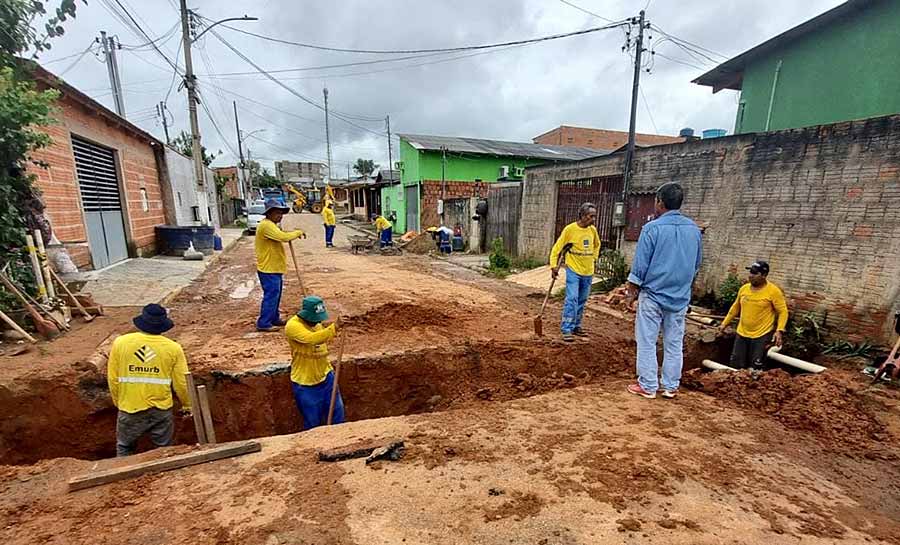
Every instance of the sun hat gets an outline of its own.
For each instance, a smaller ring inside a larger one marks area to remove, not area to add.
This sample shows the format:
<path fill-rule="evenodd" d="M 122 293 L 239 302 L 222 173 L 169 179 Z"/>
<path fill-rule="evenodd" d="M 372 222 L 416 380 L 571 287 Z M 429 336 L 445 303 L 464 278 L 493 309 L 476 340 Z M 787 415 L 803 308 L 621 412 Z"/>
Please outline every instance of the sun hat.
<path fill-rule="evenodd" d="M 283 213 L 287 213 L 291 210 L 281 202 L 275 198 L 270 198 L 265 201 L 265 213 L 269 213 L 268 212 L 273 209 L 280 209 Z"/>
<path fill-rule="evenodd" d="M 174 327 L 174 323 L 168 316 L 165 308 L 157 304 L 149 304 L 143 307 L 141 314 L 133 318 L 133 323 L 140 331 L 150 334 L 160 334 Z"/>
<path fill-rule="evenodd" d="M 296 315 L 304 320 L 311 323 L 319 323 L 328 319 L 328 314 L 326 310 L 325 304 L 322 298 L 317 296 L 312 295 L 304 298 L 302 302 L 302 306 Z"/>

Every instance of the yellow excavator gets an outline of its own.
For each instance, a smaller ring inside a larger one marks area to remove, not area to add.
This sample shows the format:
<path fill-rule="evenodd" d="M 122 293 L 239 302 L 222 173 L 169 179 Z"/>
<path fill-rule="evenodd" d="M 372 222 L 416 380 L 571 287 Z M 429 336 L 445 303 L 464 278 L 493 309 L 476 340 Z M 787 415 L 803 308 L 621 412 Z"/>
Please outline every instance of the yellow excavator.
<path fill-rule="evenodd" d="M 285 184 L 285 189 L 294 195 L 294 199 L 292 205 L 293 212 L 300 213 L 305 209 L 317 214 L 321 212 L 324 206 L 323 202 L 318 200 L 308 198 L 308 196 L 290 184 Z M 317 190 L 315 194 L 319 194 Z M 326 189 L 326 193 L 328 193 L 327 188 Z"/>

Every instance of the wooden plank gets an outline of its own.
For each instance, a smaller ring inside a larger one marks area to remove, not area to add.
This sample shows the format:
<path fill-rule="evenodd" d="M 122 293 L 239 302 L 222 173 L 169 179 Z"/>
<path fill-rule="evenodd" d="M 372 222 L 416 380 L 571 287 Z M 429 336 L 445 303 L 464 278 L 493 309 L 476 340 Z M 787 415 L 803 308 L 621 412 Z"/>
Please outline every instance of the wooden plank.
<path fill-rule="evenodd" d="M 202 418 L 202 409 L 199 403 L 195 382 L 191 373 L 186 373 L 185 376 L 192 408 L 192 414 L 198 443 L 203 444 L 207 443 L 207 439 Z"/>
<path fill-rule="evenodd" d="M 203 423 L 204 431 L 206 435 L 207 442 L 211 444 L 216 444 L 217 442 L 213 424 L 206 386 L 200 384 L 197 388 L 197 396 L 199 400 L 201 410 L 201 415 Z"/>
<path fill-rule="evenodd" d="M 261 444 L 255 441 L 244 441 L 242 442 L 230 443 L 194 452 L 131 465 L 76 477 L 69 481 L 68 488 L 70 492 L 93 487 L 145 475 L 172 470 L 222 459 L 261 451 Z"/>

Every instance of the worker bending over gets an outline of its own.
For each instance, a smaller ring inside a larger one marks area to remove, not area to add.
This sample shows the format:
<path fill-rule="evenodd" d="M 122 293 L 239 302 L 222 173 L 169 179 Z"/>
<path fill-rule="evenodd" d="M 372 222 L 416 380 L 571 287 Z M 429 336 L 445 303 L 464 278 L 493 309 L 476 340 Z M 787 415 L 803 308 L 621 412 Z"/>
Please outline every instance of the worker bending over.
<path fill-rule="evenodd" d="M 174 437 L 173 397 L 172 392 L 173 387 L 181 403 L 182 415 L 190 415 L 191 407 L 185 375 L 189 371 L 182 346 L 161 334 L 174 326 L 165 309 L 156 303 L 144 306 L 141 314 L 132 320 L 138 331 L 117 337 L 112 343 L 108 360 L 107 378 L 111 398 L 118 411 L 116 430 L 116 444 L 117 456 L 133 455 L 136 444 L 141 436 L 148 432 L 154 446 L 159 447 L 171 445 Z"/>
<path fill-rule="evenodd" d="M 337 328 L 340 324 L 340 319 L 335 323 L 327 322 L 328 316 L 323 299 L 317 296 L 308 296 L 303 299 L 301 310 L 286 323 L 285 334 L 292 352 L 291 373 L 291 384 L 295 401 L 303 419 L 303 429 L 305 430 L 326 424 L 332 390 L 334 386 L 334 370 L 328 359 L 328 342 L 335 338 Z M 344 407 L 339 390 L 336 397 L 332 423 L 337 424 L 344 422 Z"/>
<path fill-rule="evenodd" d="M 596 207 L 591 203 L 584 203 L 579 207 L 578 220 L 565 227 L 551 250 L 550 259 L 551 274 L 554 279 L 558 276 L 560 265 L 559 259 L 564 250 L 568 246 L 563 264 L 566 268 L 565 301 L 562 314 L 561 327 L 562 337 L 565 342 L 572 342 L 575 336 L 587 336 L 581 326 L 584 308 L 590 293 L 596 262 L 599 257 L 601 242 L 595 225 L 597 212 Z"/>
<path fill-rule="evenodd" d="M 322 213 L 323 222 L 325 230 L 325 238 L 326 248 L 334 248 L 333 239 L 336 224 L 336 218 L 334 210 L 334 203 L 332 199 L 326 200 L 321 215 Z"/>
<path fill-rule="evenodd" d="M 373 213 L 372 218 L 376 231 L 379 232 L 380 240 L 380 247 L 384 248 L 392 245 L 392 230 L 393 224 L 381 215 Z"/>
<path fill-rule="evenodd" d="M 784 295 L 779 287 L 766 279 L 770 269 L 767 262 L 758 260 L 748 267 L 749 281 L 740 288 L 736 298 L 720 327 L 722 333 L 738 314 L 739 320 L 730 361 L 730 366 L 739 369 L 750 367 L 754 369 L 763 369 L 767 345 L 770 341 L 780 348 L 783 343 L 783 335 L 788 319 L 788 311 Z"/>
<path fill-rule="evenodd" d="M 288 242 L 301 237 L 306 238 L 305 234 L 300 230 L 285 232 L 278 226 L 283 216 L 290 210 L 275 199 L 268 199 L 265 204 L 265 218 L 257 226 L 255 238 L 255 246 L 258 275 L 263 292 L 259 318 L 255 324 L 258 331 L 273 331 L 285 323 L 281 320 L 279 307 L 283 286 L 283 276 L 287 269 L 286 256 L 283 243 Z"/>

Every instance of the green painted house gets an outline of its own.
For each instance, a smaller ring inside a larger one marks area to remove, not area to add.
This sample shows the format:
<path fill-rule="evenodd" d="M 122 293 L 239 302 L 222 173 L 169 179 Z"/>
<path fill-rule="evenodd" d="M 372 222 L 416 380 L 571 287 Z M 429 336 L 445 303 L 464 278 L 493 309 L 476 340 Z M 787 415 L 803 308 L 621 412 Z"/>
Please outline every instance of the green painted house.
<path fill-rule="evenodd" d="M 741 94 L 735 125 L 735 134 L 797 128 L 900 113 L 900 0 L 850 0 L 731 59 L 696 79 L 694 83 L 712 87 L 714 93 L 724 89 L 740 90 Z"/>
<path fill-rule="evenodd" d="M 400 134 L 400 158 L 395 166 L 400 172 L 400 183 L 383 187 L 381 191 L 382 212 L 386 215 L 397 214 L 395 232 L 401 233 L 410 230 L 419 230 L 439 224 L 439 201 L 444 200 L 445 222 L 451 226 L 473 213 L 468 204 L 471 197 L 485 197 L 489 185 L 498 182 L 515 182 L 524 179 L 524 168 L 554 162 L 570 161 L 605 155 L 608 151 L 586 148 L 467 138 Z"/>

